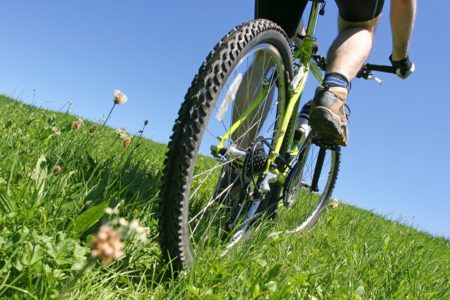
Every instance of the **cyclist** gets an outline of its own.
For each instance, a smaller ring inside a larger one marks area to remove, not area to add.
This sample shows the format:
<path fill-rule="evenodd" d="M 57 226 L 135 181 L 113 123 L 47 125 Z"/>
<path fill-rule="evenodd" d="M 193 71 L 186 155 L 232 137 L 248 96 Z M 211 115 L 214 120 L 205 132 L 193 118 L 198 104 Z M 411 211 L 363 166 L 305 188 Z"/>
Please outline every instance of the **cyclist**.
<path fill-rule="evenodd" d="M 339 11 L 338 29 L 339 33 L 329 49 L 327 55 L 327 68 L 322 85 L 317 88 L 313 99 L 310 103 L 309 123 L 320 139 L 337 145 L 346 146 L 348 141 L 347 117 L 345 111 L 345 104 L 350 88 L 350 83 L 357 74 L 369 56 L 372 47 L 375 29 L 379 21 L 385 0 L 336 0 Z M 404 80 L 414 71 L 414 65 L 409 58 L 408 51 L 414 25 L 416 9 L 416 0 L 391 0 L 391 6 L 390 19 L 392 35 L 392 52 L 389 58 L 393 66 L 397 68 L 397 75 Z M 255 0 L 255 18 L 265 18 L 274 21 L 284 29 L 291 39 L 297 34 L 302 34 L 302 26 L 298 26 L 304 9 L 309 0 Z"/>

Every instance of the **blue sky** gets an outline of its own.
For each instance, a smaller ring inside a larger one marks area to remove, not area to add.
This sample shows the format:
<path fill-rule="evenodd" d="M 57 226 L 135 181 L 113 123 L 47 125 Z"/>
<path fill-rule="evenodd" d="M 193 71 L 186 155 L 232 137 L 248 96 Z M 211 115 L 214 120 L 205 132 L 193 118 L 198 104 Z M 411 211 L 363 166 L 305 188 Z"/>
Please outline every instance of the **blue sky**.
<path fill-rule="evenodd" d="M 114 111 L 110 124 L 115 127 L 123 127 L 132 132 L 138 132 L 145 120 L 149 120 L 148 137 L 160 142 L 167 142 L 180 105 L 193 77 L 201 63 L 215 43 L 234 26 L 253 17 L 253 0 L 211 1 L 204 0 L 184 1 L 140 1 L 96 0 L 56 1 L 42 0 L 38 1 L 8 1 L 3 3 L 0 12 L 0 31 L 2 42 L 0 49 L 0 92 L 26 102 L 56 110 L 72 100 L 72 112 L 85 118 L 98 121 L 105 117 L 112 103 L 113 90 L 119 89 L 128 95 L 128 102 Z M 442 1 L 419 2 L 417 20 L 410 53 L 417 67 L 415 75 L 404 81 L 390 75 L 380 74 L 385 83 L 381 86 L 372 81 L 355 80 L 348 102 L 352 110 L 350 129 L 350 145 L 343 150 L 342 166 L 334 196 L 343 201 L 407 223 L 434 234 L 450 236 L 450 97 L 446 88 L 449 84 L 446 74 L 450 68 L 448 56 L 450 52 L 449 21 L 450 2 Z M 391 46 L 388 0 L 376 34 L 375 45 L 369 62 L 387 64 Z M 320 52 L 324 53 L 336 35 L 337 8 L 333 1 L 328 1 L 326 15 L 319 20 L 318 33 Z M 315 85 L 310 81 L 304 99 L 310 99 Z"/>

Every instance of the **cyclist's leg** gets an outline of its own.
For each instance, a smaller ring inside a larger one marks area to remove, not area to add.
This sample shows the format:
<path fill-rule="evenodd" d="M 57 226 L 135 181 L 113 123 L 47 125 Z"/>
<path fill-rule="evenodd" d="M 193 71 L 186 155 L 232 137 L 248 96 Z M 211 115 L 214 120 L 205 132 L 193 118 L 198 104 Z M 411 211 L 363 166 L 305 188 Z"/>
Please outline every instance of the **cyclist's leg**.
<path fill-rule="evenodd" d="M 239 119 L 253 100 L 262 92 L 262 81 L 263 81 L 268 68 L 271 64 L 263 53 L 258 53 L 254 58 L 252 63 L 247 72 L 243 74 L 241 82 L 235 96 L 235 103 L 233 109 L 233 122 Z M 271 107 L 273 95 L 273 89 L 270 89 L 264 100 L 262 101 L 262 105 L 256 109 L 253 113 L 249 115 L 240 127 L 239 126 L 233 136 L 233 140 L 237 147 L 244 150 L 250 146 L 256 137 L 256 133 L 259 131 L 258 124 L 260 120 L 261 124 L 265 119 L 269 108 Z"/>
<path fill-rule="evenodd" d="M 374 34 L 375 28 L 379 20 L 379 16 L 368 21 L 360 22 L 352 22 L 344 20 L 342 17 L 339 17 L 339 34 L 329 49 L 327 56 L 328 65 L 327 66 L 327 72 L 336 72 L 344 75 L 349 82 L 354 78 L 368 57 L 372 48 Z"/>
<path fill-rule="evenodd" d="M 345 112 L 345 103 L 348 93 L 349 83 L 356 75 L 368 57 L 372 48 L 373 39 L 376 26 L 378 23 L 383 5 L 384 0 L 336 0 L 339 10 L 339 34 L 329 49 L 327 57 L 328 62 L 326 75 L 322 86 L 317 89 L 311 108 L 310 124 L 318 137 L 328 142 L 344 146 L 347 145 L 348 139 L 347 118 Z"/>
<path fill-rule="evenodd" d="M 283 1 L 275 0 L 255 0 L 255 18 L 262 18 L 271 20 L 281 26 L 288 36 L 293 39 L 297 32 L 303 32 L 303 28 L 300 24 L 300 20 L 308 0 Z M 235 96 L 233 115 L 233 123 L 238 119 L 249 105 L 261 91 L 261 82 L 266 71 L 265 66 L 267 62 L 263 54 L 259 54 L 253 59 L 253 64 L 244 75 Z M 244 149 L 250 146 L 256 137 L 257 127 L 255 120 L 263 121 L 267 112 L 265 107 L 270 107 L 270 102 L 273 97 L 273 92 L 269 91 L 266 104 L 254 113 L 247 117 L 246 121 L 237 130 L 233 135 L 233 140 L 239 148 Z"/>
<path fill-rule="evenodd" d="M 354 78 L 369 55 L 372 47 L 374 32 L 379 20 L 382 10 L 384 4 L 384 0 L 336 0 L 339 10 L 339 20 L 338 24 L 339 30 L 339 35 L 333 43 L 328 52 L 328 72 L 337 72 L 342 74 L 350 81 Z"/>

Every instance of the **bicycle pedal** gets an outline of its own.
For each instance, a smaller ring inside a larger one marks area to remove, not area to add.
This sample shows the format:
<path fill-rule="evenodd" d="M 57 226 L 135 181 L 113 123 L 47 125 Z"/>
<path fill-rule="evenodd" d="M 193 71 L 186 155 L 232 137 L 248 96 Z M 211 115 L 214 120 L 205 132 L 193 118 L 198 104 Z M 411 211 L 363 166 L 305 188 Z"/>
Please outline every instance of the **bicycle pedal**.
<path fill-rule="evenodd" d="M 335 143 L 329 141 L 325 139 L 317 138 L 313 138 L 312 141 L 312 143 L 319 147 L 324 148 L 331 150 L 337 149 L 340 146 Z"/>

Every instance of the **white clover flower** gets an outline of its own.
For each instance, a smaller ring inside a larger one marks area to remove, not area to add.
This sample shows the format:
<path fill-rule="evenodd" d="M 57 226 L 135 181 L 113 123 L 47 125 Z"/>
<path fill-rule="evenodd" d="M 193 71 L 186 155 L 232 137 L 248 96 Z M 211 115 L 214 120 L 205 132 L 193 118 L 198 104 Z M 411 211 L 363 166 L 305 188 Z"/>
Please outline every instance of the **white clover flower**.
<path fill-rule="evenodd" d="M 116 208 L 106 207 L 108 208 L 104 208 L 106 209 L 104 210 L 106 214 L 111 215 L 118 215 L 119 213 L 118 209 L 115 207 Z"/>
<path fill-rule="evenodd" d="M 123 138 L 127 135 L 125 129 L 122 128 L 122 129 L 117 130 L 116 135 L 117 133 L 117 137 L 122 138 Z"/>
<path fill-rule="evenodd" d="M 117 104 L 122 104 L 127 102 L 127 96 L 124 94 L 119 90 L 115 90 L 114 93 L 114 103 Z"/>
<path fill-rule="evenodd" d="M 76 130 L 80 129 L 83 124 L 84 124 L 83 121 L 84 120 L 79 119 L 77 120 L 72 122 L 72 129 Z"/>
<path fill-rule="evenodd" d="M 340 202 L 336 199 L 333 198 L 329 200 L 329 205 L 333 208 L 337 208 L 340 204 Z"/>
<path fill-rule="evenodd" d="M 131 230 L 135 231 L 136 229 L 140 227 L 138 220 L 134 219 L 130 222 L 129 228 L 130 227 Z"/>
<path fill-rule="evenodd" d="M 59 135 L 61 134 L 61 132 L 60 128 L 59 128 L 55 126 L 54 125 L 51 129 L 54 134 Z"/>
<path fill-rule="evenodd" d="M 129 225 L 129 222 L 124 218 L 119 218 L 118 222 L 120 226 L 124 226 L 124 227 Z"/>
<path fill-rule="evenodd" d="M 137 239 L 142 241 L 146 241 L 147 239 L 147 234 L 150 230 L 150 228 L 141 226 L 140 225 L 138 221 L 138 220 L 135 219 L 131 221 L 129 225 L 129 230 L 131 234 L 134 234 Z"/>

